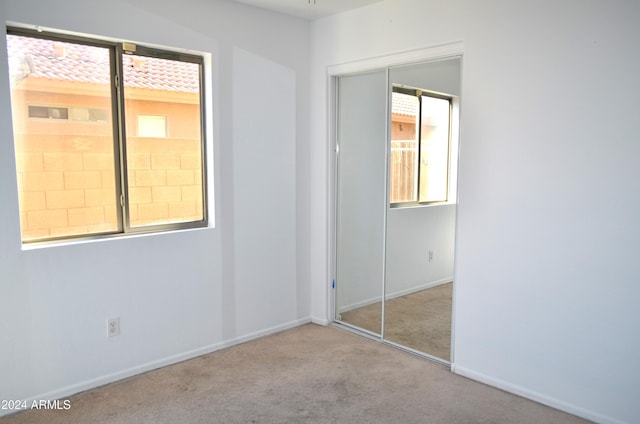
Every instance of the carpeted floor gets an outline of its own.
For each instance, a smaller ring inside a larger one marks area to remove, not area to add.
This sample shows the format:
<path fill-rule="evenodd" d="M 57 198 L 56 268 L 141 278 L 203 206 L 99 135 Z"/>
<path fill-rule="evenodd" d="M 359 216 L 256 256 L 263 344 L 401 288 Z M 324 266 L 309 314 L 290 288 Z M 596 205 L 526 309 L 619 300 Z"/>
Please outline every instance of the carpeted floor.
<path fill-rule="evenodd" d="M 450 362 L 451 323 L 452 311 L 452 282 L 427 289 L 404 296 L 397 297 L 386 301 L 385 308 L 385 325 L 384 329 L 385 339 L 411 348 Z M 380 333 L 381 311 L 381 302 L 362 307 L 341 314 L 342 321 L 376 333 Z"/>
<path fill-rule="evenodd" d="M 33 410 L 0 418 L 2 424 L 51 424 L 182 423 L 347 423 L 351 424 L 376 423 L 451 423 L 587 423 L 581 419 L 453 374 L 443 366 L 369 339 L 335 328 L 309 324 L 154 371 L 74 396 L 70 398 L 71 409 L 64 411 Z"/>

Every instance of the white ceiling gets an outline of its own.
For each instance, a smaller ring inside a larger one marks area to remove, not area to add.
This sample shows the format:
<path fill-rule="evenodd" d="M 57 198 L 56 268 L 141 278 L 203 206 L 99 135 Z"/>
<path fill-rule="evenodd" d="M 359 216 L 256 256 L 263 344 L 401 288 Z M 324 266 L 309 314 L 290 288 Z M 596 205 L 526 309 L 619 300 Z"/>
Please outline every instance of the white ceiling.
<path fill-rule="evenodd" d="M 234 0 L 234 1 L 277 12 L 295 16 L 309 20 L 314 20 L 319 18 L 376 3 L 384 0 Z"/>

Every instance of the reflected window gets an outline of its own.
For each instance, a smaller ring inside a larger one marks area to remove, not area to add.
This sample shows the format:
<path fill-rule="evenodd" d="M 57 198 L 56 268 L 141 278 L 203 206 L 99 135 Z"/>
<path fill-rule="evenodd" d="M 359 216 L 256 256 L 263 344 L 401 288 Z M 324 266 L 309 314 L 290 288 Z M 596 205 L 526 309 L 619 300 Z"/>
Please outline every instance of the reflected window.
<path fill-rule="evenodd" d="M 390 169 L 390 203 L 394 206 L 431 203 L 448 201 L 451 121 L 451 98 L 420 90 L 394 87 L 392 93 L 391 148 L 389 161 Z"/>

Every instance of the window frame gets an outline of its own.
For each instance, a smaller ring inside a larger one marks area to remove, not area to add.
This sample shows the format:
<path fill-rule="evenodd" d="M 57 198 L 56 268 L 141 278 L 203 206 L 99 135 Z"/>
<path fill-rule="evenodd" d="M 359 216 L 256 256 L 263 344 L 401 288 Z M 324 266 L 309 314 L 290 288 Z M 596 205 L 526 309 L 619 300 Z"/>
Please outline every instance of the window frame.
<path fill-rule="evenodd" d="M 20 239 L 23 245 L 36 245 L 59 244 L 63 242 L 84 241 L 107 238 L 116 238 L 139 234 L 149 234 L 196 228 L 205 228 L 209 226 L 208 195 L 207 145 L 206 111 L 205 57 L 201 55 L 152 47 L 122 40 L 107 40 L 96 37 L 74 35 L 52 31 L 6 25 L 5 36 L 14 35 L 56 41 L 80 44 L 108 49 L 110 61 L 110 78 L 111 112 L 113 143 L 115 188 L 116 194 L 115 202 L 117 213 L 117 229 L 113 231 L 57 236 L 28 240 Z M 127 169 L 127 141 L 125 109 L 123 58 L 126 54 L 193 63 L 199 65 L 199 91 L 198 95 L 200 116 L 200 144 L 202 219 L 195 221 L 178 222 L 144 225 L 132 227 L 130 223 L 130 200 Z M 14 113 L 12 104 L 11 113 Z"/>
<path fill-rule="evenodd" d="M 390 208 L 398 208 L 444 204 L 450 203 L 451 164 L 452 156 L 453 130 L 452 130 L 454 107 L 454 96 L 420 88 L 412 87 L 401 84 L 392 84 L 391 95 L 395 92 L 402 94 L 414 96 L 418 99 L 418 115 L 416 120 L 417 140 L 417 151 L 416 155 L 417 159 L 416 180 L 416 201 L 392 202 L 389 197 L 388 204 Z M 446 198 L 443 200 L 420 201 L 420 166 L 422 143 L 422 97 L 424 96 L 448 101 L 449 107 L 449 115 L 447 137 L 447 152 L 446 167 L 447 171 L 446 180 Z M 391 137 L 389 137 L 389 158 L 391 150 Z M 392 112 L 389 115 L 390 129 L 392 120 Z M 391 169 L 389 164 L 386 165 Z"/>

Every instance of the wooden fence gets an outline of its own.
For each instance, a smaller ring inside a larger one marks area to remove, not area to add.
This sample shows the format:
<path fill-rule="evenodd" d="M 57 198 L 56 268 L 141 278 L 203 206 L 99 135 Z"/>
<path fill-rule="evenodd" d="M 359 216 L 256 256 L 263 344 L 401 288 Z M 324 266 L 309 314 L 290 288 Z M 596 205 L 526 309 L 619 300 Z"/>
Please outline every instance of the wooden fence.
<path fill-rule="evenodd" d="M 391 140 L 390 167 L 390 175 L 389 179 L 390 191 L 390 202 L 394 203 L 415 201 L 417 194 L 417 159 L 418 149 L 417 140 Z"/>

